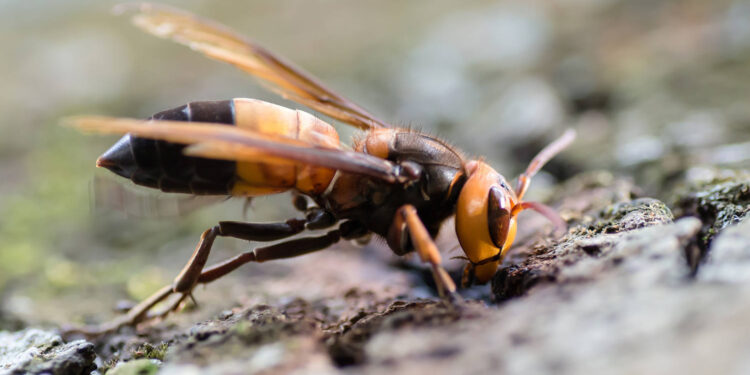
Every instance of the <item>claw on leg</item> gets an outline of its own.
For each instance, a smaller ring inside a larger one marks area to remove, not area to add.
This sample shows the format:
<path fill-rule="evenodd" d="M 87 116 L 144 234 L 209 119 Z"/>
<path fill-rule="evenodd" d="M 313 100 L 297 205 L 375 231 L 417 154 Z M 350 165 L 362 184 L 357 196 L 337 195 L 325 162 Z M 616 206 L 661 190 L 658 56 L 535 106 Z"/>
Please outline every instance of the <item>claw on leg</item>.
<path fill-rule="evenodd" d="M 130 309 L 128 313 L 112 321 L 97 326 L 65 329 L 64 334 L 81 334 L 91 337 L 113 332 L 124 326 L 136 326 L 157 319 L 163 318 L 171 312 L 177 311 L 185 300 L 189 298 L 197 305 L 192 293 L 195 285 L 208 283 L 221 277 L 249 262 L 259 262 L 294 257 L 327 248 L 341 239 L 341 233 L 339 229 L 332 230 L 321 236 L 298 238 L 251 250 L 209 267 L 203 267 L 212 243 L 217 234 L 228 235 L 235 237 L 265 236 L 265 240 L 273 240 L 280 236 L 288 237 L 301 231 L 298 222 L 292 220 L 282 224 L 251 224 L 224 222 L 220 226 L 207 230 L 191 259 L 172 285 L 164 286 L 145 300 Z M 173 294 L 180 295 L 160 311 L 153 311 L 154 307 L 168 299 Z M 270 234 L 269 228 L 276 231 Z"/>
<path fill-rule="evenodd" d="M 63 328 L 63 335 L 80 334 L 89 337 L 93 337 L 115 332 L 125 326 L 137 326 L 146 323 L 165 318 L 169 313 L 178 311 L 187 298 L 190 298 L 197 306 L 197 302 L 191 292 L 181 293 L 179 297 L 160 310 L 152 311 L 158 304 L 168 299 L 174 292 L 171 285 L 167 285 L 160 289 L 145 300 L 133 307 L 124 315 L 118 317 L 111 321 L 96 326 L 75 327 Z"/>

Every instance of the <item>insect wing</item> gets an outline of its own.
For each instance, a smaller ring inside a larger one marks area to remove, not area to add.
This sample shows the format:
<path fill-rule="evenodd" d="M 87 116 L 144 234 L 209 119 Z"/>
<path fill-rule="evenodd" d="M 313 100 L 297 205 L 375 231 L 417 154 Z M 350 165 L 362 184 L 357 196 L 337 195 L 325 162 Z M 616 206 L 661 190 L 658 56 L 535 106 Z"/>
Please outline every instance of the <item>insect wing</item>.
<path fill-rule="evenodd" d="M 390 127 L 387 123 L 374 117 L 358 105 L 327 88 L 317 79 L 280 57 L 241 36 L 220 24 L 200 18 L 188 12 L 165 6 L 146 3 L 122 4 L 114 9 L 117 13 L 134 12 L 133 21 L 136 26 L 158 37 L 167 38 L 196 50 L 211 58 L 229 63 L 259 78 L 282 97 L 295 101 L 336 119 L 362 129 Z"/>
<path fill-rule="evenodd" d="M 187 154 L 206 158 L 228 160 L 279 163 L 297 162 L 302 164 L 319 166 L 351 173 L 374 177 L 390 182 L 400 181 L 404 179 L 400 174 L 400 168 L 391 162 L 368 154 L 336 148 L 328 148 L 310 144 L 303 141 L 281 136 L 271 135 L 237 127 L 222 126 L 212 123 L 192 123 L 180 121 L 146 120 L 100 116 L 84 116 L 65 119 L 65 123 L 84 131 L 88 131 L 113 134 L 124 134 L 128 133 L 141 137 L 161 140 L 190 145 L 185 149 Z"/>
<path fill-rule="evenodd" d="M 168 195 L 155 193 L 149 189 L 137 186 L 124 185 L 121 181 L 99 175 L 95 175 L 91 185 L 91 199 L 93 208 L 98 212 L 116 211 L 124 214 L 128 217 L 134 218 L 157 219 L 180 217 L 187 215 L 201 208 L 226 201 L 229 196 L 215 196 L 184 194 L 175 193 Z"/>

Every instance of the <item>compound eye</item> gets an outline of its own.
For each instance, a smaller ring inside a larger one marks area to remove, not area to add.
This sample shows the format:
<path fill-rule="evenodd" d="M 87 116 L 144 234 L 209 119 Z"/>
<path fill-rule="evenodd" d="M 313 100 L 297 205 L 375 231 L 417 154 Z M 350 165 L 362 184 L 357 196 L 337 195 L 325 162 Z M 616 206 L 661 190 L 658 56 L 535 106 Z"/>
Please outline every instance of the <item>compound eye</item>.
<path fill-rule="evenodd" d="M 488 228 L 491 239 L 493 243 L 497 248 L 502 249 L 507 239 L 510 228 L 510 205 L 506 195 L 500 188 L 494 186 L 489 190 L 488 204 L 488 208 L 487 212 L 488 216 Z"/>

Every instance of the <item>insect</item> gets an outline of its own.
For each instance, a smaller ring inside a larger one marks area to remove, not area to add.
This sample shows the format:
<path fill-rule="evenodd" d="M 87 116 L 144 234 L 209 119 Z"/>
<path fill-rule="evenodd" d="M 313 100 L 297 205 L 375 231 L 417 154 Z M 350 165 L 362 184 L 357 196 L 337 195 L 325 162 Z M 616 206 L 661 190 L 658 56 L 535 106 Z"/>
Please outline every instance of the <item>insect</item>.
<path fill-rule="evenodd" d="M 441 256 L 433 240 L 444 221 L 455 214 L 455 230 L 467 261 L 461 284 L 484 283 L 491 279 L 514 240 L 517 214 L 526 209 L 536 210 L 564 230 L 565 222 L 548 206 L 522 200 L 532 177 L 544 164 L 574 141 L 575 133 L 570 129 L 538 153 L 513 189 L 503 176 L 482 160 L 469 160 L 458 149 L 435 137 L 412 130 L 397 128 L 379 119 L 282 58 L 218 24 L 172 8 L 141 3 L 120 9 L 133 13 L 134 24 L 152 34 L 181 43 L 213 59 L 231 64 L 253 75 L 282 96 L 365 132 L 349 149 L 342 146 L 335 128 L 310 114 L 253 99 L 194 102 L 155 114 L 148 120 L 88 116 L 69 119 L 69 123 L 82 130 L 126 135 L 99 158 L 96 164 L 138 184 L 168 192 L 251 197 L 292 191 L 294 204 L 305 216 L 275 223 L 220 222 L 204 232 L 189 261 L 171 285 L 167 285 L 114 321 L 94 328 L 90 332 L 106 332 L 166 315 L 179 307 L 197 285 L 209 283 L 245 264 L 294 257 L 323 249 L 343 239 L 357 239 L 372 233 L 381 236 L 397 256 L 415 252 L 430 267 L 440 296 L 453 297 L 457 287 L 442 266 Z M 220 236 L 256 241 L 280 241 L 239 254 L 215 265 L 205 266 L 215 237 Z M 322 236 L 288 238 L 309 230 L 328 229 Z M 177 296 L 160 311 L 152 311 L 173 294 Z"/>

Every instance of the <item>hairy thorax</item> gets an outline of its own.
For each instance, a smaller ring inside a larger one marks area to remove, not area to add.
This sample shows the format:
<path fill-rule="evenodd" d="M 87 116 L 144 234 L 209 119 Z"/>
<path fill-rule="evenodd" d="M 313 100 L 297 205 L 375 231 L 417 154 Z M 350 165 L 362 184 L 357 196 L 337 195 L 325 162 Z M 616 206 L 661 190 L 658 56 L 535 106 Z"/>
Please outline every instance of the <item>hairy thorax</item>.
<path fill-rule="evenodd" d="M 355 150 L 383 158 L 408 168 L 412 168 L 419 171 L 420 175 L 419 179 L 405 183 L 390 183 L 380 180 L 339 172 L 326 194 L 321 197 L 321 204 L 340 219 L 352 219 L 360 222 L 372 232 L 385 237 L 398 209 L 406 203 L 414 206 L 431 235 L 436 235 L 442 222 L 454 213 L 458 192 L 465 179 L 463 159 L 457 151 L 443 141 L 415 131 L 399 129 L 378 129 L 368 133 L 366 137 L 355 143 Z"/>

